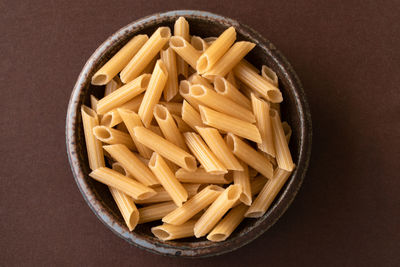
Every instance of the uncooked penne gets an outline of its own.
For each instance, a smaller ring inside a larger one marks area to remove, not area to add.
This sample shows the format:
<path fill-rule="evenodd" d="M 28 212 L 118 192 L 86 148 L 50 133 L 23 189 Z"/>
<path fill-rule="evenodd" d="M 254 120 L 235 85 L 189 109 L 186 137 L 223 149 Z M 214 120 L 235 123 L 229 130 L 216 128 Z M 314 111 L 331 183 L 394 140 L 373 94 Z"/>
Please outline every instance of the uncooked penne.
<path fill-rule="evenodd" d="M 218 197 L 224 190 L 223 188 L 215 185 L 210 185 L 205 188 L 190 199 L 186 202 L 180 207 L 172 211 L 164 216 L 161 220 L 165 223 L 176 225 L 181 225 L 189 220 L 199 212 L 215 201 Z"/>
<path fill-rule="evenodd" d="M 278 87 L 278 78 L 276 73 L 270 68 L 265 65 L 263 65 L 261 71 L 261 75 L 266 79 L 272 84 L 276 87 Z"/>
<path fill-rule="evenodd" d="M 184 121 L 183 120 L 180 116 L 174 115 L 171 116 L 174 118 L 174 119 L 176 123 L 178 128 L 181 133 L 188 132 L 192 131 L 192 128 Z"/>
<path fill-rule="evenodd" d="M 226 175 L 222 174 L 212 174 L 208 172 L 203 168 L 202 169 L 201 167 L 196 169 L 196 171 L 192 172 L 186 170 L 182 168 L 178 169 L 175 173 L 175 175 L 180 182 L 187 183 L 213 184 L 228 184 L 232 182 L 232 179 L 229 179 Z"/>
<path fill-rule="evenodd" d="M 192 84 L 200 84 L 210 89 L 214 89 L 211 83 L 206 79 L 202 77 L 197 73 L 193 73 L 188 79 L 188 81 Z"/>
<path fill-rule="evenodd" d="M 144 94 L 141 94 L 135 97 L 131 100 L 118 107 L 119 108 L 123 108 L 131 110 L 137 113 L 139 109 L 139 108 L 144 96 Z"/>
<path fill-rule="evenodd" d="M 239 88 L 239 86 L 234 75 L 234 72 L 232 71 L 230 71 L 226 77 L 226 80 L 230 83 L 236 88 Z"/>
<path fill-rule="evenodd" d="M 108 62 L 93 75 L 91 82 L 94 85 L 104 85 L 108 83 L 114 77 L 126 66 L 131 59 L 139 50 L 148 39 L 148 35 L 138 35 L 134 37 L 115 54 Z"/>
<path fill-rule="evenodd" d="M 201 37 L 197 36 L 192 36 L 191 39 L 191 44 L 195 49 L 201 53 L 203 53 L 209 46 Z"/>
<path fill-rule="evenodd" d="M 245 218 L 244 216 L 247 210 L 248 210 L 248 206 L 247 206 L 243 204 L 237 206 L 228 212 L 227 214 L 215 227 L 207 236 L 208 240 L 216 242 L 220 242 L 226 240 L 237 227 L 243 220 Z"/>
<path fill-rule="evenodd" d="M 228 133 L 226 137 L 226 141 L 231 150 L 233 151 L 234 155 L 255 169 L 266 177 L 272 180 L 273 174 L 273 167 L 270 161 L 264 156 L 259 152 L 254 149 L 232 133 Z"/>
<path fill-rule="evenodd" d="M 95 111 L 97 110 L 97 102 L 99 101 L 98 98 L 93 95 L 90 95 L 91 110 L 92 108 L 94 112 Z"/>
<path fill-rule="evenodd" d="M 274 172 L 274 177 L 267 182 L 252 204 L 248 210 L 245 215 L 246 217 L 257 218 L 263 216 L 279 192 L 286 182 L 289 177 L 291 173 L 282 169 L 278 168 Z"/>
<path fill-rule="evenodd" d="M 232 207 L 239 198 L 241 193 L 241 187 L 237 185 L 231 185 L 225 189 L 211 205 L 200 218 L 196 223 L 194 229 L 195 236 L 198 238 L 208 234 L 229 209 Z"/>
<path fill-rule="evenodd" d="M 271 121 L 273 133 L 273 137 L 276 153 L 276 158 L 279 169 L 280 168 L 290 172 L 294 169 L 294 165 L 290 151 L 288 145 L 279 115 L 275 110 L 271 109 L 269 114 L 270 114 Z"/>
<path fill-rule="evenodd" d="M 261 143 L 262 141 L 260 133 L 257 127 L 253 124 L 225 114 L 211 109 L 203 106 L 199 106 L 200 113 L 203 123 L 207 125 L 224 131 L 233 133 L 241 137 L 248 139 L 257 143 Z"/>
<path fill-rule="evenodd" d="M 156 104 L 158 103 L 165 85 L 168 78 L 168 72 L 164 63 L 160 60 L 158 60 L 155 67 L 143 99 L 139 109 L 138 114 L 142 120 L 143 124 L 147 127 L 149 126 L 153 117 L 153 110 Z"/>
<path fill-rule="evenodd" d="M 139 213 L 139 220 L 138 224 L 142 224 L 148 222 L 159 220 L 174 210 L 178 208 L 173 201 L 168 201 L 170 202 L 165 202 L 151 205 L 141 208 L 138 209 Z"/>
<path fill-rule="evenodd" d="M 284 132 L 287 143 L 289 144 L 290 139 L 292 134 L 292 130 L 289 124 L 285 121 L 283 122 L 282 123 L 282 128 Z"/>
<path fill-rule="evenodd" d="M 154 133 L 150 130 L 143 127 L 134 127 L 134 133 L 138 141 L 167 159 L 171 161 L 181 167 L 186 169 L 190 171 L 194 171 L 197 167 L 196 160 L 192 155 L 170 142 L 165 139 Z"/>
<path fill-rule="evenodd" d="M 132 150 L 136 150 L 136 148 L 129 134 L 109 127 L 103 126 L 97 126 L 93 128 L 93 133 L 97 139 L 104 143 L 112 145 L 115 144 L 122 144 Z"/>
<path fill-rule="evenodd" d="M 234 184 L 241 186 L 242 192 L 239 198 L 241 202 L 248 206 L 250 206 L 252 202 L 251 186 L 248 168 L 247 164 L 246 164 L 242 162 L 243 170 L 244 171 L 233 171 L 233 178 Z"/>
<path fill-rule="evenodd" d="M 120 144 L 113 145 L 103 146 L 104 150 L 108 152 L 111 156 L 114 159 L 118 162 L 127 170 L 130 175 L 143 184 L 147 186 L 155 185 L 160 184 L 159 180 L 157 179 L 146 165 L 144 165 L 142 161 L 136 157 L 136 155 L 132 152 L 125 146 Z"/>
<path fill-rule="evenodd" d="M 199 108 L 200 102 L 192 97 L 190 94 L 190 90 L 191 84 L 190 82 L 186 80 L 182 80 L 180 83 L 180 87 L 179 92 L 182 97 L 196 110 L 199 111 Z"/>
<path fill-rule="evenodd" d="M 189 35 L 189 25 L 187 21 L 184 17 L 180 17 L 175 21 L 174 28 L 174 36 L 180 36 L 186 40 L 187 41 L 189 41 L 190 36 Z M 177 56 L 177 69 L 178 75 L 183 75 L 186 79 L 188 76 L 188 66 L 186 62 L 179 56 Z"/>
<path fill-rule="evenodd" d="M 259 175 L 255 177 L 251 180 L 251 192 L 252 196 L 253 196 L 259 193 L 262 189 L 266 183 L 269 179 L 261 175 Z"/>
<path fill-rule="evenodd" d="M 134 80 L 126 84 L 107 96 L 99 100 L 97 104 L 97 114 L 104 114 L 109 111 L 122 105 L 140 94 L 145 91 L 149 84 L 151 75 L 147 74 L 143 74 Z"/>
<path fill-rule="evenodd" d="M 158 193 L 154 196 L 143 200 L 135 200 L 135 203 L 139 204 L 143 204 L 156 203 L 161 202 L 172 201 L 172 199 L 169 193 L 161 186 L 160 187 L 156 187 L 152 188 Z M 198 193 L 200 185 L 201 184 L 192 184 L 188 183 L 186 184 L 182 184 L 183 188 L 184 187 L 188 194 L 188 198 L 190 198 Z"/>
<path fill-rule="evenodd" d="M 214 79 L 214 88 L 217 93 L 225 97 L 242 106 L 250 110 L 252 109 L 251 101 L 244 95 L 231 83 L 226 79 L 222 77 L 218 76 Z"/>
<path fill-rule="evenodd" d="M 118 77 L 116 76 L 115 78 L 111 80 L 106 84 L 104 92 L 104 96 L 106 96 L 117 90 L 117 89 L 121 87 L 120 81 L 119 83 L 116 78 Z"/>
<path fill-rule="evenodd" d="M 136 199 L 145 199 L 156 195 L 156 192 L 152 189 L 138 182 L 133 179 L 123 175 L 118 172 L 113 170 L 106 167 L 100 167 L 90 173 L 89 176 L 100 182 L 112 187 Z"/>
<path fill-rule="evenodd" d="M 166 107 L 171 114 L 181 116 L 182 108 L 182 103 L 170 102 L 165 102 L 161 101 L 158 103 Z"/>
<path fill-rule="evenodd" d="M 196 220 L 191 220 L 179 226 L 169 224 L 165 224 L 151 228 L 152 233 L 159 239 L 165 241 L 169 240 L 173 240 L 183 238 L 194 236 L 194 226 L 196 222 Z"/>
<path fill-rule="evenodd" d="M 206 171 L 213 174 L 220 174 L 227 173 L 227 170 L 201 138 L 199 135 L 193 132 L 187 132 L 183 134 L 187 145 L 192 153 L 199 161 Z"/>
<path fill-rule="evenodd" d="M 234 42 L 236 38 L 236 32 L 234 27 L 230 27 L 221 34 L 207 49 L 198 59 L 197 64 L 195 67 L 199 74 L 203 74 L 212 68 L 225 53 L 227 52 Z"/>
<path fill-rule="evenodd" d="M 81 113 L 84 132 L 87 151 L 90 170 L 94 170 L 100 167 L 105 167 L 104 156 L 101 141 L 97 139 L 93 132 L 93 128 L 98 127 L 99 123 L 97 115 L 95 111 L 84 105 L 81 105 Z"/>
<path fill-rule="evenodd" d="M 257 145 L 260 150 L 266 153 L 272 157 L 275 157 L 275 149 L 273 139 L 273 135 L 270 117 L 269 114 L 270 107 L 269 103 L 257 97 L 253 94 L 251 94 L 251 98 L 253 110 L 253 112 L 256 118 L 256 124 L 260 132 L 262 142 Z"/>
<path fill-rule="evenodd" d="M 200 55 L 200 52 L 195 49 L 191 44 L 182 37 L 178 36 L 174 36 L 170 38 L 169 46 L 182 58 L 182 59 L 195 69 L 196 67 L 196 63 Z"/>
<path fill-rule="evenodd" d="M 168 41 L 171 35 L 169 27 L 159 27 L 140 49 L 137 53 L 129 62 L 125 68 L 121 71 L 120 76 L 122 82 L 126 83 L 136 78 L 150 62 L 163 47 Z"/>
<path fill-rule="evenodd" d="M 120 115 L 116 109 L 114 109 L 108 112 L 103 115 L 101 121 L 101 125 L 103 125 L 109 127 L 113 127 L 122 122 L 122 119 Z"/>
<path fill-rule="evenodd" d="M 176 57 L 175 53 L 173 49 L 169 47 L 169 48 L 165 50 L 161 50 L 160 55 L 161 55 L 161 59 L 165 64 L 168 73 L 168 77 L 167 82 L 164 89 L 163 94 L 165 101 L 169 101 L 177 94 L 179 89 L 178 84 L 178 78 L 176 61 Z"/>

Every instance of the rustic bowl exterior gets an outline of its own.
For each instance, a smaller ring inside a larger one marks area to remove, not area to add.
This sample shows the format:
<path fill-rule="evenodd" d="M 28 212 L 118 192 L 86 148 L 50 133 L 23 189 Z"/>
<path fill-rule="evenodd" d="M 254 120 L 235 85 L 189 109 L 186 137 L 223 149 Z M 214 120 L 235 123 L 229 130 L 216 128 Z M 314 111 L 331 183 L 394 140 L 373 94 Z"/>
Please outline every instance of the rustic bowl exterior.
<path fill-rule="evenodd" d="M 66 121 L 66 143 L 69 160 L 75 180 L 84 198 L 97 217 L 116 234 L 130 243 L 136 246 L 161 255 L 191 257 L 206 257 L 227 253 L 247 244 L 269 229 L 282 215 L 290 205 L 302 184 L 308 165 L 311 152 L 311 143 L 312 135 L 310 111 L 300 81 L 291 66 L 281 53 L 272 44 L 250 28 L 234 20 L 225 17 L 202 11 L 181 10 L 152 15 L 134 22 L 119 30 L 104 42 L 94 53 L 87 62 L 81 72 L 71 95 Z M 246 40 L 256 43 L 256 47 L 246 58 L 256 66 L 260 67 L 265 63 L 277 73 L 284 98 L 282 105 L 282 116 L 292 127 L 293 132 L 290 146 L 294 161 L 297 166 L 284 187 L 265 215 L 258 219 L 246 219 L 225 242 L 214 243 L 204 239 L 187 238 L 180 241 L 160 241 L 151 234 L 150 228 L 158 223 L 139 225 L 132 233 L 128 230 L 121 215 L 106 186 L 92 179 L 88 176 L 90 172 L 87 156 L 80 111 L 80 106 L 84 104 L 89 105 L 91 94 L 101 98 L 104 87 L 90 85 L 92 75 L 123 46 L 133 36 L 140 33 L 151 34 L 158 26 L 169 26 L 172 30 L 174 22 L 179 16 L 183 16 L 189 21 L 191 34 L 202 36 L 217 36 L 225 29 L 230 26 L 234 26 L 237 31 L 238 40 Z"/>

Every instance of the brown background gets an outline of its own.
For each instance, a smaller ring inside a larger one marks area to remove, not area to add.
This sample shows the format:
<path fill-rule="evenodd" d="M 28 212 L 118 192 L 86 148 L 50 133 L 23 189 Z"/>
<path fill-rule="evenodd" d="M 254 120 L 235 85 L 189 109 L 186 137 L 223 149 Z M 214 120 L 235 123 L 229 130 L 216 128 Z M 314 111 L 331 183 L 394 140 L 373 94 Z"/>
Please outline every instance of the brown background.
<path fill-rule="evenodd" d="M 84 265 L 181 266 L 186 263 L 195 266 L 215 265 L 224 266 L 254 265 L 260 266 L 400 266 L 400 182 L 399 178 L 400 140 L 399 122 L 400 108 L 399 78 L 400 60 L 400 4 L 396 1 L 245 1 L 212 0 L 192 1 L 96 1 L 0 1 L 0 122 L 1 130 L 0 153 L 0 265 Z M 266 233 L 246 247 L 227 255 L 201 260 L 176 259 L 154 255 L 134 247 L 117 237 L 101 223 L 86 205 L 72 177 L 66 154 L 64 130 L 66 110 L 71 90 L 82 67 L 93 51 L 112 33 L 123 26 L 145 15 L 173 9 L 196 9 L 210 11 L 234 18 L 252 27 L 273 42 L 287 57 L 301 78 L 311 107 L 313 123 L 313 152 L 309 170 L 299 195 L 284 216 Z"/>

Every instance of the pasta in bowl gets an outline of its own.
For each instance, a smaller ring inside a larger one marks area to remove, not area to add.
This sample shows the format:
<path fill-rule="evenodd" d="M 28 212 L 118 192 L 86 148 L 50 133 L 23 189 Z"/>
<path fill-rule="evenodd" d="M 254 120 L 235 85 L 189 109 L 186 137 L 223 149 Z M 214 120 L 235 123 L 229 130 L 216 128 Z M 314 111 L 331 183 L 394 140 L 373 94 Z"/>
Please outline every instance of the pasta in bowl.
<path fill-rule="evenodd" d="M 284 212 L 291 203 L 300 187 L 307 168 L 311 149 L 311 119 L 307 103 L 300 82 L 289 64 L 272 44 L 247 27 L 233 20 L 209 13 L 197 11 L 173 11 L 141 19 L 121 29 L 100 46 L 88 61 L 80 75 L 71 96 L 67 117 L 66 129 L 67 149 L 72 170 L 78 186 L 88 204 L 101 221 L 121 237 L 134 245 L 159 254 L 175 256 L 200 257 L 222 254 L 243 246 L 267 230 Z"/>

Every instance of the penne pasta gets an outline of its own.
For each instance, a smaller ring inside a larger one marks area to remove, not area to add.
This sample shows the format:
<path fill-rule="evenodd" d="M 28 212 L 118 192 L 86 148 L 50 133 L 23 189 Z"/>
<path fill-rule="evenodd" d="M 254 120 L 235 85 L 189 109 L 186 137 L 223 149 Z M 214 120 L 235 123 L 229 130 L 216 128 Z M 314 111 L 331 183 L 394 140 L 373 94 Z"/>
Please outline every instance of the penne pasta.
<path fill-rule="evenodd" d="M 122 144 L 129 148 L 131 150 L 136 150 L 136 148 L 130 136 L 126 133 L 109 127 L 103 126 L 97 126 L 93 128 L 93 133 L 96 138 L 102 142 L 112 145 L 117 144 Z"/>
<path fill-rule="evenodd" d="M 262 142 L 257 145 L 259 149 L 274 158 L 275 156 L 275 149 L 273 139 L 273 135 L 270 117 L 269 114 L 270 107 L 268 102 L 256 97 L 254 94 L 251 94 L 251 98 L 253 110 L 253 112 L 256 118 L 256 124 L 259 130 L 261 136 Z"/>
<path fill-rule="evenodd" d="M 189 77 L 188 80 L 191 84 L 199 84 L 204 86 L 210 89 L 214 89 L 211 83 L 206 79 L 202 77 L 197 73 L 195 73 Z"/>
<path fill-rule="evenodd" d="M 198 59 L 195 68 L 199 74 L 203 74 L 212 68 L 225 53 L 227 52 L 234 42 L 236 38 L 236 32 L 234 27 L 230 27 L 221 34 L 207 49 Z"/>
<path fill-rule="evenodd" d="M 172 115 L 172 116 L 174 119 L 176 123 L 178 128 L 181 133 L 188 132 L 192 131 L 192 129 L 186 122 L 182 120 L 182 118 L 176 115 Z"/>
<path fill-rule="evenodd" d="M 153 71 L 156 63 L 160 58 L 159 54 L 158 56 L 157 54 L 143 70 L 141 73 L 142 74 L 152 74 Z"/>
<path fill-rule="evenodd" d="M 99 124 L 97 115 L 95 111 L 84 105 L 81 105 L 81 113 L 84 132 L 87 152 L 89 165 L 90 169 L 94 170 L 100 167 L 105 167 L 104 156 L 101 141 L 97 139 L 93 132 L 93 128 L 98 127 Z"/>
<path fill-rule="evenodd" d="M 151 197 L 157 193 L 154 190 L 138 182 L 133 179 L 123 175 L 118 172 L 108 168 L 104 167 L 100 167 L 90 173 L 89 176 L 98 181 L 116 189 L 136 199 L 143 199 Z"/>
<path fill-rule="evenodd" d="M 164 137 L 160 128 L 160 127 L 154 125 L 150 125 L 148 128 L 149 130 L 161 137 L 164 138 Z"/>
<path fill-rule="evenodd" d="M 191 39 L 191 44 L 195 49 L 201 53 L 203 53 L 209 46 L 201 37 L 197 36 L 192 36 Z"/>
<path fill-rule="evenodd" d="M 251 101 L 236 88 L 232 83 L 228 82 L 228 80 L 222 77 L 217 76 L 214 80 L 214 87 L 216 92 L 221 95 L 242 106 L 250 110 L 252 109 Z"/>
<path fill-rule="evenodd" d="M 192 153 L 199 161 L 206 171 L 213 174 L 219 174 L 228 173 L 225 167 L 218 159 L 214 154 L 204 142 L 199 135 L 193 132 L 187 132 L 182 135 L 184 135 L 185 141 L 188 147 Z"/>
<path fill-rule="evenodd" d="M 216 37 L 208 37 L 204 38 L 204 42 L 205 40 L 209 46 L 210 45 L 218 38 Z"/>
<path fill-rule="evenodd" d="M 122 119 L 120 115 L 116 109 L 114 109 L 108 112 L 103 115 L 101 121 L 101 125 L 103 125 L 109 127 L 113 127 L 122 122 Z"/>
<path fill-rule="evenodd" d="M 120 106 L 117 108 L 122 108 L 126 109 L 131 110 L 137 113 L 139 109 L 139 108 L 144 96 L 144 94 L 141 94 L 135 97 L 131 100 Z"/>
<path fill-rule="evenodd" d="M 163 94 L 165 101 L 169 101 L 177 94 L 179 89 L 178 86 L 178 78 L 176 61 L 176 57 L 175 53 L 173 49 L 169 47 L 169 48 L 160 52 L 161 58 L 161 59 L 165 64 L 168 73 L 168 77 L 167 82 L 164 89 Z"/>
<path fill-rule="evenodd" d="M 223 131 L 230 132 L 244 138 L 248 139 L 257 143 L 261 143 L 262 141 L 258 128 L 253 124 L 225 114 L 218 112 L 203 106 L 200 106 L 200 112 L 203 123 L 209 126 L 211 126 Z"/>
<path fill-rule="evenodd" d="M 226 141 L 228 145 L 233 152 L 235 156 L 236 156 L 244 162 L 255 169 L 267 178 L 272 179 L 273 175 L 273 169 L 272 165 L 269 160 L 260 153 L 247 144 L 232 133 L 228 133 L 226 137 Z"/>
<path fill-rule="evenodd" d="M 121 71 L 120 76 L 122 82 L 126 83 L 134 79 L 139 76 L 139 75 L 163 47 L 168 41 L 171 35 L 169 27 L 159 27 L 140 49 L 137 53 L 129 62 L 125 68 Z"/>
<path fill-rule="evenodd" d="M 291 172 L 294 168 L 294 164 L 292 158 L 285 135 L 282 125 L 281 121 L 278 114 L 275 110 L 271 109 L 269 114 L 271 119 L 272 129 L 273 133 L 273 137 L 276 153 L 276 159 L 278 167 L 285 170 Z"/>
<path fill-rule="evenodd" d="M 115 91 L 109 95 L 99 100 L 97 104 L 97 113 L 104 114 L 109 111 L 115 108 L 119 107 L 140 94 L 145 91 L 149 84 L 150 80 L 150 74 L 143 74 L 134 80 L 126 84 Z"/>
<path fill-rule="evenodd" d="M 139 220 L 138 224 L 141 224 L 153 221 L 159 220 L 174 210 L 178 208 L 177 207 L 173 201 L 168 201 L 170 202 L 165 202 L 151 205 L 138 209 L 139 213 Z"/>
<path fill-rule="evenodd" d="M 261 191 L 256 198 L 253 203 L 247 211 L 244 217 L 258 218 L 264 215 L 267 210 L 279 192 L 286 182 L 289 177 L 291 173 L 282 169 L 278 168 L 274 172 L 274 177 L 266 183 Z"/>
<path fill-rule="evenodd" d="M 206 127 L 196 127 L 197 131 L 201 136 L 211 150 L 223 165 L 229 170 L 235 170 L 242 171 L 243 167 L 235 157 L 232 152 L 228 147 L 220 134 L 217 129 Z"/>
<path fill-rule="evenodd" d="M 272 84 L 276 87 L 278 87 L 278 78 L 275 72 L 270 68 L 265 65 L 263 65 L 261 71 L 261 75 L 266 79 Z"/>
<path fill-rule="evenodd" d="M 237 185 L 241 186 L 242 192 L 239 198 L 239 200 L 243 203 L 248 206 L 250 206 L 252 202 L 251 186 L 248 168 L 247 164 L 246 164 L 242 162 L 243 170 L 244 171 L 233 171 L 233 180 L 235 185 Z"/>
<path fill-rule="evenodd" d="M 196 69 L 196 63 L 200 55 L 200 52 L 195 49 L 191 44 L 182 37 L 178 36 L 172 36 L 170 40 L 169 44 L 172 49 L 186 62 L 195 69 Z"/>
<path fill-rule="evenodd" d="M 105 85 L 110 81 L 127 65 L 130 60 L 139 50 L 148 39 L 148 35 L 138 35 L 133 38 L 112 57 L 108 62 L 93 75 L 91 82 L 94 85 Z"/>
<path fill-rule="evenodd" d="M 235 203 L 239 199 L 241 192 L 241 187 L 237 185 L 231 185 L 225 189 L 211 205 L 200 218 L 196 223 L 194 229 L 195 236 L 198 238 L 203 236 L 210 232 L 213 228 L 224 215 Z"/>
<path fill-rule="evenodd" d="M 190 90 L 191 84 L 189 81 L 185 80 L 184 80 L 180 82 L 180 87 L 179 92 L 182 97 L 193 107 L 198 111 L 199 111 L 199 108 L 200 102 L 192 97 L 190 94 Z"/>
<path fill-rule="evenodd" d="M 176 115 L 181 116 L 182 108 L 182 103 L 170 102 L 164 102 L 160 101 L 159 104 L 160 104 L 167 108 L 169 112 L 173 115 Z"/>
<path fill-rule="evenodd" d="M 151 228 L 152 233 L 159 239 L 165 241 L 169 240 L 173 240 L 183 238 L 194 236 L 194 227 L 196 220 L 191 220 L 179 226 L 169 224 L 165 224 Z"/>
<path fill-rule="evenodd" d="M 154 133 L 150 130 L 143 127 L 134 127 L 134 133 L 138 141 L 149 148 L 158 153 L 162 156 L 171 161 L 179 166 L 193 172 L 197 168 L 196 159 L 191 155 L 182 149 L 170 142 Z"/>
<path fill-rule="evenodd" d="M 232 85 L 236 88 L 239 88 L 239 86 L 234 75 L 234 72 L 232 71 L 230 71 L 226 77 L 226 80 Z"/>
<path fill-rule="evenodd" d="M 208 172 L 203 168 L 202 169 L 201 167 L 196 169 L 196 171 L 192 172 L 186 170 L 182 168 L 178 169 L 175 173 L 175 175 L 180 182 L 187 183 L 211 184 L 228 184 L 232 182 L 232 179 L 229 179 L 226 175 L 222 174 L 212 174 Z"/>
<path fill-rule="evenodd" d="M 95 111 L 97 110 L 97 106 L 98 98 L 97 99 L 94 95 L 90 95 L 91 108 L 94 112 Z"/>
<path fill-rule="evenodd" d="M 180 36 L 185 39 L 183 40 L 189 41 L 190 36 L 189 35 L 189 25 L 187 21 L 184 17 L 180 17 L 175 21 L 174 28 L 174 36 Z M 186 78 L 188 77 L 188 66 L 186 62 L 179 56 L 177 56 L 177 69 L 178 75 L 181 75 Z"/>
<path fill-rule="evenodd" d="M 155 67 L 148 86 L 141 104 L 139 108 L 138 114 L 142 120 L 143 124 L 147 127 L 149 126 L 153 118 L 153 111 L 156 104 L 158 103 L 165 85 L 168 77 L 168 73 L 165 64 L 160 60 L 158 60 Z"/>
<path fill-rule="evenodd" d="M 135 203 L 139 204 L 143 204 L 156 203 L 161 202 L 172 201 L 172 199 L 169 193 L 161 186 L 161 187 L 152 188 L 158 193 L 154 196 L 143 200 L 135 200 Z M 182 184 L 183 188 L 184 187 L 188 194 L 188 199 L 196 194 L 197 194 L 200 184 L 188 184 Z"/>
<path fill-rule="evenodd" d="M 188 102 L 184 100 L 183 102 L 182 109 L 182 120 L 188 124 L 191 128 L 197 131 L 196 127 L 200 127 L 204 126 L 200 115 Z"/>
<path fill-rule="evenodd" d="M 259 193 L 262 189 L 268 180 L 267 178 L 261 175 L 258 175 L 252 179 L 250 183 L 251 183 L 251 192 L 252 196 L 253 196 Z"/>
<path fill-rule="evenodd" d="M 285 121 L 286 122 L 282 122 L 282 128 L 284 132 L 287 143 L 289 144 L 290 139 L 292 134 L 292 130 L 289 124 Z"/>
<path fill-rule="evenodd" d="M 163 222 L 174 225 L 181 225 L 188 221 L 194 216 L 216 200 L 221 193 L 224 192 L 224 189 L 218 186 L 214 185 L 210 185 L 205 188 L 190 199 L 186 202 L 180 207 L 176 209 L 165 215 L 162 219 Z"/>
<path fill-rule="evenodd" d="M 106 96 L 117 90 L 117 89 L 121 87 L 121 84 L 118 82 L 117 81 L 118 76 L 116 76 L 116 77 L 108 82 L 105 87 L 104 96 Z"/>

